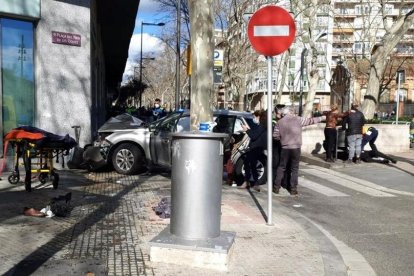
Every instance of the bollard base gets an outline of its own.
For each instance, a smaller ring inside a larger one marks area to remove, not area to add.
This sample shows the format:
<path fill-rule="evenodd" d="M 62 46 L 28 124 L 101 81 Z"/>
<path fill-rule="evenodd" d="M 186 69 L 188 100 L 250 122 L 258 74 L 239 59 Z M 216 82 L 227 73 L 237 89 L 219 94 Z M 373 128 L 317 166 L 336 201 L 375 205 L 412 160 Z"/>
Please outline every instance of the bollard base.
<path fill-rule="evenodd" d="M 235 232 L 221 231 L 219 237 L 200 240 L 189 240 L 178 237 L 170 233 L 169 226 L 149 242 L 150 246 L 150 260 L 153 262 L 160 262 L 184 265 L 226 271 L 230 256 L 232 252 L 232 247 L 235 237 Z"/>

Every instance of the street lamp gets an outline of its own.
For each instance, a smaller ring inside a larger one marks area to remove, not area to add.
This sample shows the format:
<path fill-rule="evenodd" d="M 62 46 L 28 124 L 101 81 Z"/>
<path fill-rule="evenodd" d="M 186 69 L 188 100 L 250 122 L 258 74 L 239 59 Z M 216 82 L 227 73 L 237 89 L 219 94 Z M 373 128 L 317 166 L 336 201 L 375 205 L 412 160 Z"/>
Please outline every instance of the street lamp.
<path fill-rule="evenodd" d="M 140 88 L 139 103 L 139 107 L 143 106 L 142 105 L 142 95 L 143 91 L 142 78 L 142 64 L 143 56 L 142 58 L 143 48 L 143 27 L 144 25 L 151 26 L 163 26 L 166 24 L 164 23 L 147 23 L 142 21 L 141 24 L 141 34 L 140 53 L 140 79 L 139 77 L 140 83 Z"/>
<path fill-rule="evenodd" d="M 175 108 L 177 111 L 180 107 L 180 51 L 181 23 L 181 0 L 177 0 L 177 8 L 176 29 L 177 33 L 176 46 L 176 82 L 175 101 Z M 191 92 L 191 88 L 190 86 L 190 90 Z"/>

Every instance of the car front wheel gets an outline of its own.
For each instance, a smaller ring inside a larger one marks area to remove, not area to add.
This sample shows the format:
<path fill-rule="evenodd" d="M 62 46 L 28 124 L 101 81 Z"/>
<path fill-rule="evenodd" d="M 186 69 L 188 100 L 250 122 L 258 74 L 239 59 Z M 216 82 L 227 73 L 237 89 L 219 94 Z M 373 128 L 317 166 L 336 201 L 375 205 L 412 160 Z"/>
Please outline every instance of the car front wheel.
<path fill-rule="evenodd" d="M 143 167 L 144 161 L 143 155 L 140 149 L 135 145 L 128 143 L 118 145 L 113 152 L 112 157 L 112 164 L 114 168 L 117 172 L 121 174 L 128 175 L 137 174 L 142 167 Z"/>

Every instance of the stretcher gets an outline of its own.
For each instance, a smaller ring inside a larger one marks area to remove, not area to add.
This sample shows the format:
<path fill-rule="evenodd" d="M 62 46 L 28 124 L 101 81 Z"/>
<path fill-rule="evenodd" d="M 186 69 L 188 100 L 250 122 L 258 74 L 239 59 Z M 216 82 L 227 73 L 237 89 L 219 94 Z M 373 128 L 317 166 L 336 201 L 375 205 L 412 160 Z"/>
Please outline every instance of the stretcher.
<path fill-rule="evenodd" d="M 17 184 L 20 180 L 20 174 L 19 170 L 20 160 L 22 158 L 25 172 L 24 182 L 26 191 L 31 192 L 32 179 L 37 178 L 43 184 L 50 180 L 54 189 L 58 189 L 59 175 L 54 166 L 54 158 L 58 162 L 61 157 L 64 167 L 64 156 L 68 155 L 70 149 L 77 145 L 76 141 L 68 135 L 61 136 L 33 127 L 26 126 L 13 129 L 4 136 L 4 156 L 6 156 L 7 149 L 10 143 L 14 151 L 14 169 L 8 178 L 9 184 Z M 1 171 L 3 171 L 5 159 L 4 157 Z"/>

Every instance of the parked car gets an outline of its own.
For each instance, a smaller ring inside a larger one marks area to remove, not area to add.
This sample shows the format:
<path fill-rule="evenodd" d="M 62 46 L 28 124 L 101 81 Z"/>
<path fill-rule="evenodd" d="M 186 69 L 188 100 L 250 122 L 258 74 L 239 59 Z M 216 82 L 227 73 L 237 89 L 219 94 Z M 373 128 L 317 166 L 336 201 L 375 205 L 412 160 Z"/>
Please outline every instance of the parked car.
<path fill-rule="evenodd" d="M 106 164 L 111 164 L 118 173 L 128 175 L 135 174 L 142 170 L 151 166 L 160 166 L 166 168 L 171 168 L 171 134 L 177 132 L 190 131 L 190 111 L 180 111 L 171 113 L 165 117 L 152 123 L 148 126 L 137 124 L 125 127 L 126 124 L 121 124 L 122 127 L 108 126 L 109 121 L 98 130 L 99 138 L 94 144 L 95 148 L 99 148 L 99 151 Z M 230 137 L 224 141 L 225 147 L 224 164 L 229 164 L 228 159 L 231 159 L 233 164 L 233 180 L 240 185 L 244 180 L 244 169 L 243 162 L 249 141 L 249 136 L 242 131 L 242 124 L 254 125 L 253 116 L 250 112 L 243 112 L 227 110 L 217 110 L 212 113 L 217 125 L 213 128 L 213 132 L 228 133 Z M 259 182 L 263 184 L 266 180 L 266 155 L 264 153 L 256 165 L 259 171 Z M 124 119 L 132 119 L 125 117 Z"/>

